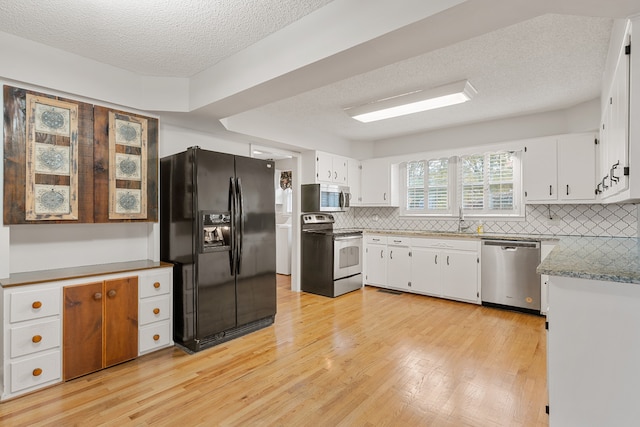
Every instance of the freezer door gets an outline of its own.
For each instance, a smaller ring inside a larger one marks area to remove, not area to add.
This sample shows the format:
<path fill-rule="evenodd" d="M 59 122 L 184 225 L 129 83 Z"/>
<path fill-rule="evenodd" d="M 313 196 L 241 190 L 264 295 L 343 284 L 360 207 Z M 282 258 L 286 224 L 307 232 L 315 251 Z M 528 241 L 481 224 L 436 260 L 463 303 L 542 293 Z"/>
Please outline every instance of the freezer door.
<path fill-rule="evenodd" d="M 231 246 L 226 250 L 207 252 L 202 251 L 204 235 L 199 221 L 195 220 L 193 224 L 193 234 L 196 239 L 195 251 L 197 252 L 195 299 L 196 309 L 196 339 L 202 339 L 236 326 L 236 303 L 235 280 L 231 264 L 232 250 Z M 194 191 L 196 202 L 196 212 L 232 212 L 232 202 L 230 198 L 230 185 L 234 176 L 234 159 L 231 155 L 198 149 L 194 149 L 195 174 Z"/>
<path fill-rule="evenodd" d="M 276 314 L 276 275 L 275 216 L 274 162 L 238 156 L 235 161 L 238 197 L 238 216 L 236 228 L 238 235 L 237 251 L 238 255 L 237 296 L 237 316 L 238 326 Z"/>

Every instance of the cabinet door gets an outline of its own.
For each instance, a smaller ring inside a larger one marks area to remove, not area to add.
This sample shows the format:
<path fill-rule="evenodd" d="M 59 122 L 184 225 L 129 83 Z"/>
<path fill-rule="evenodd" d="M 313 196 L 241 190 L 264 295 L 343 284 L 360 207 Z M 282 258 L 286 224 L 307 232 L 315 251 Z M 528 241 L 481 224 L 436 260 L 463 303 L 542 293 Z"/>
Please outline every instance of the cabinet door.
<path fill-rule="evenodd" d="M 410 290 L 411 288 L 409 284 L 411 279 L 410 274 L 410 251 L 408 247 L 400 246 L 394 246 L 390 245 L 386 247 L 388 252 L 387 269 L 387 282 L 388 286 L 399 289 Z"/>
<path fill-rule="evenodd" d="M 387 282 L 387 270 L 386 245 L 381 245 L 371 244 L 366 246 L 366 255 L 365 284 L 370 284 L 386 286 Z"/>
<path fill-rule="evenodd" d="M 103 318 L 102 314 L 103 298 L 103 282 L 64 287 L 63 338 L 63 379 L 67 380 L 77 377 L 102 369 L 103 365 L 102 355 L 103 343 Z"/>
<path fill-rule="evenodd" d="M 390 198 L 390 192 L 389 165 L 387 161 L 383 159 L 373 159 L 362 162 L 362 171 L 361 192 L 363 205 L 388 205 Z"/>
<path fill-rule="evenodd" d="M 342 185 L 348 185 L 348 167 L 347 158 L 338 156 L 334 156 L 332 164 L 333 166 L 333 182 Z"/>
<path fill-rule="evenodd" d="M 607 162 L 602 165 L 604 170 L 604 176 L 609 175 L 614 164 L 620 163 L 614 171 L 614 175 L 619 179 L 612 181 L 610 176 L 607 182 L 608 188 L 602 196 L 606 198 L 617 194 L 628 189 L 628 176 L 623 176 L 623 171 L 624 167 L 629 165 L 628 153 L 629 141 L 629 92 L 630 88 L 629 75 L 629 56 L 622 54 L 618 63 L 612 84 L 609 100 L 610 114 L 609 121 L 608 138 L 606 146 L 607 156 Z"/>
<path fill-rule="evenodd" d="M 104 285 L 105 289 L 104 302 L 105 329 L 104 333 L 105 339 L 105 359 L 104 368 L 136 357 L 138 352 L 138 277 L 128 277 L 106 281 Z"/>
<path fill-rule="evenodd" d="M 525 152 L 523 158 L 523 174 L 525 198 L 525 202 L 534 201 L 549 201 L 556 200 L 558 196 L 557 179 L 557 144 L 555 138 L 546 138 L 533 140 L 527 143 Z"/>
<path fill-rule="evenodd" d="M 477 302 L 479 298 L 478 282 L 478 260 L 477 253 L 473 252 L 452 252 L 442 252 L 443 261 L 441 270 L 442 274 L 442 280 L 443 296 L 450 298 L 473 302 Z"/>
<path fill-rule="evenodd" d="M 362 203 L 361 192 L 361 165 L 359 161 L 350 159 L 348 161 L 348 177 L 347 181 L 349 186 L 351 197 L 350 202 L 351 206 L 358 206 Z"/>
<path fill-rule="evenodd" d="M 595 193 L 596 179 L 595 175 L 596 159 L 596 146 L 594 142 L 595 136 L 591 134 L 576 134 L 561 136 L 558 141 L 558 173 L 559 199 L 571 201 L 574 200 L 595 200 Z M 620 168 L 618 172 L 623 171 Z"/>
<path fill-rule="evenodd" d="M 413 291 L 438 296 L 442 295 L 442 290 L 440 272 L 440 264 L 444 260 L 437 249 L 413 247 L 411 261 L 411 287 Z"/>
<path fill-rule="evenodd" d="M 317 181 L 322 182 L 330 183 L 334 182 L 333 165 L 333 156 L 327 153 L 316 152 L 316 175 Z"/>

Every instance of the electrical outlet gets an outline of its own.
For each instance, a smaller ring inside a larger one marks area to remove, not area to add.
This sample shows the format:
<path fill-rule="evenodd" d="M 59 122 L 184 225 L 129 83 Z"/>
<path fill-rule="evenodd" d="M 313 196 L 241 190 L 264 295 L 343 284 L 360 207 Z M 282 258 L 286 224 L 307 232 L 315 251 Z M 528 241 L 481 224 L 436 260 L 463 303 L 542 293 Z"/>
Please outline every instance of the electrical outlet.
<path fill-rule="evenodd" d="M 378 214 L 374 214 L 372 218 L 372 219 L 374 222 L 378 222 L 379 220 L 379 216 Z"/>

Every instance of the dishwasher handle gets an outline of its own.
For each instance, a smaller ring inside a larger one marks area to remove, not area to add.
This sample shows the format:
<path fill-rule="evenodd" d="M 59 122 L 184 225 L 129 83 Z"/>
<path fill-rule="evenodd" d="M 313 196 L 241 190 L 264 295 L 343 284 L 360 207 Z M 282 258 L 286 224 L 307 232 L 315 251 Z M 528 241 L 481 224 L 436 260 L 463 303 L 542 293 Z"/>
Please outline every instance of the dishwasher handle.
<path fill-rule="evenodd" d="M 520 241 L 498 240 L 484 240 L 483 243 L 484 246 L 500 246 L 504 250 L 515 250 L 518 248 L 527 248 L 536 249 L 540 247 L 540 241 Z"/>

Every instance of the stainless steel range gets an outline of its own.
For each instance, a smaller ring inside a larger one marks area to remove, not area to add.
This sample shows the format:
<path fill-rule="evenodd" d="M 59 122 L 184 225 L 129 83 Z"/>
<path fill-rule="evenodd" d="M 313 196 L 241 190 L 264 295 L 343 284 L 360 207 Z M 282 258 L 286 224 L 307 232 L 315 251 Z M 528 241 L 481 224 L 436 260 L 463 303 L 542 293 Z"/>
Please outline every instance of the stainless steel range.
<path fill-rule="evenodd" d="M 335 221 L 333 215 L 322 213 L 304 213 L 301 218 L 302 230 L 301 236 L 302 250 L 302 262 L 301 287 L 302 291 L 330 297 L 335 297 L 362 288 L 362 230 L 334 230 L 333 225 Z"/>

